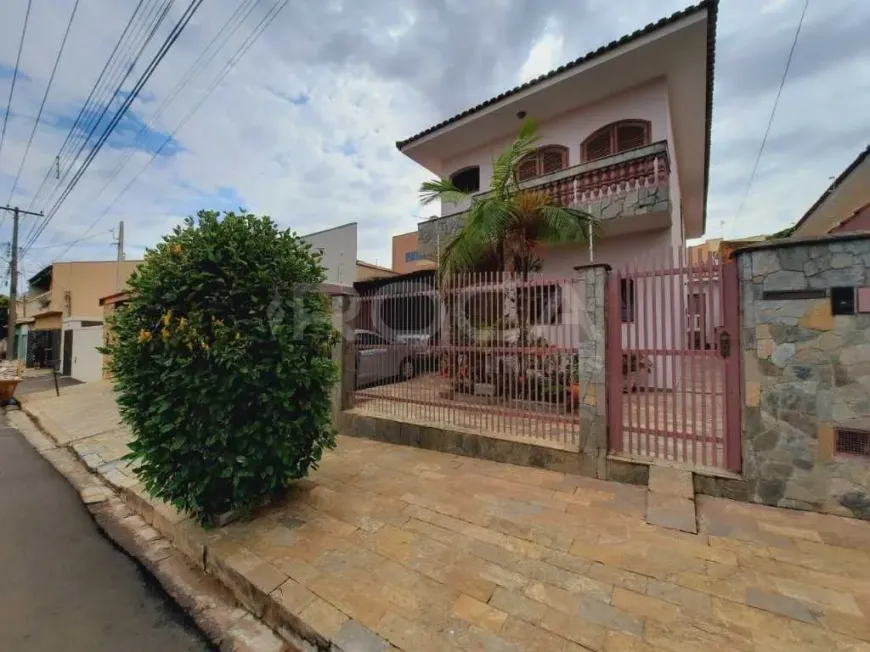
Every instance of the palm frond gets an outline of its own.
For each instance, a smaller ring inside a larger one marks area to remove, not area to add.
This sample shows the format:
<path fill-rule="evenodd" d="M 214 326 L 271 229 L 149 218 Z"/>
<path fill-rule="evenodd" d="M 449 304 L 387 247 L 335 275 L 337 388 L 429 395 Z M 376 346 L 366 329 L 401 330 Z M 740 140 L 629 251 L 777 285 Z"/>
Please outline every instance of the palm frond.
<path fill-rule="evenodd" d="M 540 138 L 537 132 L 538 126 L 535 120 L 528 118 L 522 124 L 520 132 L 515 140 L 497 156 L 493 160 L 493 170 L 491 184 L 494 194 L 502 198 L 518 189 L 516 178 L 516 167 L 525 156 L 534 151 Z"/>
<path fill-rule="evenodd" d="M 480 200 L 473 200 L 464 224 L 453 239 L 447 244 L 442 253 L 440 264 L 443 272 L 449 275 L 455 272 L 473 270 L 481 260 L 494 254 L 510 228 L 514 218 L 513 207 L 510 203 L 491 196 Z"/>
<path fill-rule="evenodd" d="M 531 139 L 537 139 L 538 122 L 533 118 L 526 118 L 523 122 L 517 138 L 518 141 L 523 141 Z"/>
<path fill-rule="evenodd" d="M 470 195 L 458 189 L 450 179 L 437 179 L 426 181 L 421 184 L 419 191 L 419 198 L 422 205 L 426 206 L 438 200 L 445 202 L 460 203 L 469 199 Z"/>
<path fill-rule="evenodd" d="M 540 216 L 539 237 L 542 241 L 553 243 L 588 243 L 590 236 L 594 238 L 600 233 L 600 224 L 598 219 L 590 213 L 577 209 L 549 204 L 540 206 L 538 212 Z"/>

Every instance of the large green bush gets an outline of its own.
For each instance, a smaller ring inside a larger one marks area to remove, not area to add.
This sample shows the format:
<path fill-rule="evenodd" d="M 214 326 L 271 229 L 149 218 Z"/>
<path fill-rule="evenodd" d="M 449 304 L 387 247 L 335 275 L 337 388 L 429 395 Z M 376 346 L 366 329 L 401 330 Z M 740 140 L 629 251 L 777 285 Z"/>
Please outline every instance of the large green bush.
<path fill-rule="evenodd" d="M 250 508 L 285 487 L 290 480 L 302 477 L 318 462 L 324 449 L 334 446 L 335 434 L 331 424 L 331 390 L 338 375 L 331 358 L 333 335 L 327 299 L 311 289 L 324 279 L 324 271 L 310 246 L 289 231 L 281 231 L 267 216 L 201 211 L 146 254 L 145 260 L 129 281 L 132 298 L 113 318 L 114 340 L 108 350 L 113 356 L 110 364 L 121 414 L 134 433 L 130 455 L 148 492 L 201 519 L 228 510 Z"/>

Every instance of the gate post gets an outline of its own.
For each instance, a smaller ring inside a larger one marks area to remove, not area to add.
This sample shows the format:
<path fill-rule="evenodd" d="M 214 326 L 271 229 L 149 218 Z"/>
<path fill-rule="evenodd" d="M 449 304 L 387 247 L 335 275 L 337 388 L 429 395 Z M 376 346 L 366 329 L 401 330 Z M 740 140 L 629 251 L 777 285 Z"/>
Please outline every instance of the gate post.
<path fill-rule="evenodd" d="M 337 341 L 333 348 L 332 358 L 337 367 L 339 376 L 332 393 L 332 412 L 334 425 L 339 426 L 342 412 L 352 408 L 356 378 L 353 320 L 355 316 L 354 312 L 357 307 L 353 299 L 356 293 L 353 287 L 338 284 L 322 283 L 319 290 L 330 298 L 333 328 L 338 332 Z"/>
<path fill-rule="evenodd" d="M 581 455 L 581 473 L 599 478 L 605 478 L 608 446 L 606 374 L 606 282 L 610 266 L 605 264 L 593 264 L 575 267 L 580 281 L 579 289 L 583 294 L 579 314 L 578 370 L 581 388 L 579 451 Z"/>

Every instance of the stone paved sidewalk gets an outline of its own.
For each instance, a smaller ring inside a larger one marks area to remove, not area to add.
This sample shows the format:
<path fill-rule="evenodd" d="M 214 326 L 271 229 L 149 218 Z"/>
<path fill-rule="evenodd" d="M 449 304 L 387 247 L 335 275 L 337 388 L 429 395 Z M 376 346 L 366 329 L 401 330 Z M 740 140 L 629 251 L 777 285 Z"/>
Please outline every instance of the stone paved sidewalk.
<path fill-rule="evenodd" d="M 228 585 L 240 601 L 279 631 L 324 646 L 328 642 L 347 652 L 394 649 L 407 651 L 666 652 L 733 650 L 752 652 L 870 652 L 870 523 L 833 516 L 798 512 L 697 496 L 698 536 L 645 524 L 646 488 L 343 437 L 309 479 L 296 483 L 281 502 L 259 511 L 253 520 L 206 533 L 169 507 L 150 503 L 126 467 L 118 462 L 127 439 L 105 384 L 70 389 L 61 399 L 34 397 L 25 405 L 51 431 L 56 427 L 79 455 L 125 493 L 141 513 L 197 562 Z M 97 434 L 86 437 L 78 420 L 87 421 Z"/>

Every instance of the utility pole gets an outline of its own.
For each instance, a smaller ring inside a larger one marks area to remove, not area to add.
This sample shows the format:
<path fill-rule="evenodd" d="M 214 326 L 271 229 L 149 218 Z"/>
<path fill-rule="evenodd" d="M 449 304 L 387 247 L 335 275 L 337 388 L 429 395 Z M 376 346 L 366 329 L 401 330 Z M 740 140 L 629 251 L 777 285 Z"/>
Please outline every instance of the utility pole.
<path fill-rule="evenodd" d="M 7 360 L 14 360 L 17 355 L 15 343 L 15 335 L 17 311 L 18 260 L 19 214 L 43 217 L 43 212 L 38 213 L 22 210 L 18 207 L 5 206 L 0 209 L 13 213 L 13 229 L 10 262 L 10 288 L 8 306 L 7 349 Z"/>
<path fill-rule="evenodd" d="M 117 254 L 116 277 L 116 290 L 120 291 L 121 287 L 121 264 L 125 257 L 124 252 L 124 222 L 122 219 L 119 223 L 118 237 L 117 242 Z"/>

